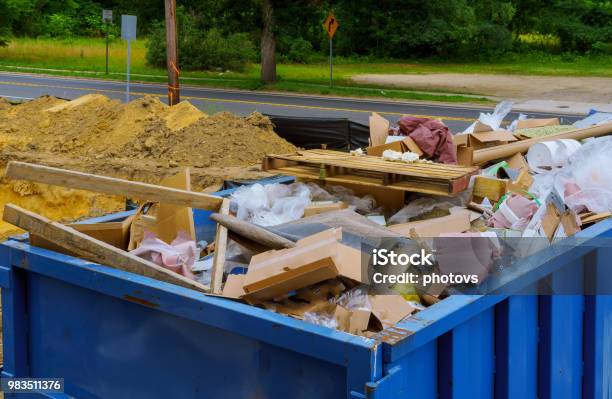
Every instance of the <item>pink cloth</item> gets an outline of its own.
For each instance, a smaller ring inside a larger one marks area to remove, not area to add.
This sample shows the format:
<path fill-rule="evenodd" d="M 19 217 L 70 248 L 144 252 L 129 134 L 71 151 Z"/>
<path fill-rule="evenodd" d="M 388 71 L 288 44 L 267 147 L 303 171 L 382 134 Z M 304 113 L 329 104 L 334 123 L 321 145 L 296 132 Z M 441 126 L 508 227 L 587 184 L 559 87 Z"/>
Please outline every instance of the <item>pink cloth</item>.
<path fill-rule="evenodd" d="M 195 279 L 191 269 L 194 264 L 197 251 L 196 243 L 184 232 L 180 232 L 175 240 L 170 245 L 158 238 L 152 232 L 146 232 L 144 238 L 139 247 L 131 251 L 131 253 L 181 275 L 191 279 Z"/>
<path fill-rule="evenodd" d="M 524 230 L 535 213 L 539 209 L 536 202 L 519 195 L 514 195 L 504 200 L 505 206 L 503 203 L 487 222 L 487 225 L 496 228 L 513 228 L 519 230 Z M 510 213 L 504 209 L 500 209 L 502 205 L 511 212 L 513 217 L 509 217 Z"/>
<path fill-rule="evenodd" d="M 426 156 L 427 158 L 447 164 L 458 164 L 457 155 L 451 132 L 445 124 L 438 120 L 426 118 L 420 118 L 409 116 L 404 116 L 398 121 L 399 129 L 399 134 L 408 136 L 416 143 Z"/>

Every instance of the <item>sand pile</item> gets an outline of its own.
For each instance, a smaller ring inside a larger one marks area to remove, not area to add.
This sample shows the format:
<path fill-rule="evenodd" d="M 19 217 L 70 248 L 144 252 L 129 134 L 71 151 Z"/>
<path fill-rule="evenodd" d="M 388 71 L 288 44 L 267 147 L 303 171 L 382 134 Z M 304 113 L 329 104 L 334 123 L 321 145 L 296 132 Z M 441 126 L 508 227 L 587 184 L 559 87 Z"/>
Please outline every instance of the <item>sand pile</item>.
<path fill-rule="evenodd" d="M 0 107 L 0 143 L 4 142 L 19 151 L 33 150 L 39 152 L 99 158 L 153 159 L 172 166 L 231 167 L 258 164 L 265 153 L 294 151 L 295 147 L 276 135 L 268 118 L 256 113 L 246 118 L 239 117 L 229 113 L 223 113 L 207 116 L 188 102 L 183 102 L 171 108 L 154 97 L 147 97 L 125 104 L 98 94 L 90 94 L 68 102 L 50 97 L 43 97 L 30 102 L 6 108 Z"/>
<path fill-rule="evenodd" d="M 262 177 L 258 167 L 265 153 L 281 153 L 294 151 L 295 147 L 275 134 L 269 119 L 257 113 L 244 118 L 228 113 L 220 113 L 208 116 L 186 101 L 170 108 L 155 97 L 146 97 L 125 104 L 98 94 L 89 94 L 72 101 L 67 101 L 47 96 L 14 106 L 0 98 L 0 169 L 10 160 L 20 160 L 134 180 L 156 183 L 166 176 L 176 173 L 184 166 L 192 167 L 192 189 L 199 190 L 218 184 L 228 177 L 243 179 Z M 124 199 L 40 185 L 26 185 L 1 179 L 0 184 L 0 206 L 7 202 L 12 202 L 41 213 L 55 220 L 67 221 L 121 209 Z M 0 237 L 4 235 L 5 225 L 0 225 Z"/>

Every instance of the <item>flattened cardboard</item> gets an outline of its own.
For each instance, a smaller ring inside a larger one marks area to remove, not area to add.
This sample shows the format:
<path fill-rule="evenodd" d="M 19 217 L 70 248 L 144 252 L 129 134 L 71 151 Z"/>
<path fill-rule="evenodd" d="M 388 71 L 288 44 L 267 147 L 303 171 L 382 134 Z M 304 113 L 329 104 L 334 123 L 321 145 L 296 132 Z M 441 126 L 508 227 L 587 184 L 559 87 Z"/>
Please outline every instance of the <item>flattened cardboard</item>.
<path fill-rule="evenodd" d="M 373 156 L 382 156 L 383 152 L 387 150 L 391 150 L 404 153 L 409 151 L 417 154 L 420 156 L 424 155 L 422 151 L 414 141 L 410 137 L 406 136 L 401 140 L 389 143 L 376 146 L 372 146 L 367 149 L 367 154 Z"/>
<path fill-rule="evenodd" d="M 506 160 L 506 161 L 508 165 L 511 169 L 521 170 L 529 170 L 529 167 L 527 162 L 524 157 L 521 153 L 516 153 L 516 154 Z"/>
<path fill-rule="evenodd" d="M 360 282 L 361 278 L 361 252 L 340 243 L 342 235 L 341 229 L 330 229 L 298 240 L 295 248 L 269 251 L 253 256 L 250 263 L 243 288 L 247 293 L 245 299 L 252 303 L 281 297 L 293 291 L 327 280 L 340 276 Z"/>
<path fill-rule="evenodd" d="M 476 149 L 484 148 L 499 145 L 500 145 L 519 140 L 510 132 L 505 130 L 498 130 L 496 131 L 491 131 L 475 133 L 470 134 L 468 140 L 468 145 Z"/>
<path fill-rule="evenodd" d="M 609 218 L 612 217 L 612 212 L 607 212 L 595 214 L 596 213 L 588 212 L 590 213 L 580 215 L 582 225 L 596 223 Z"/>
<path fill-rule="evenodd" d="M 406 317 L 412 314 L 415 310 L 401 295 L 369 295 L 368 298 L 372 308 L 371 311 L 373 316 L 381 323 L 383 327 L 388 327 L 394 325 Z"/>
<path fill-rule="evenodd" d="M 150 226 L 150 230 L 159 238 L 163 241 L 169 244 L 175 239 L 180 231 L 185 232 L 192 240 L 196 240 L 192 208 L 163 203 L 160 202 L 157 208 L 156 223 Z M 176 175 L 167 177 L 161 181 L 160 185 L 167 187 L 185 190 L 191 189 L 189 168 L 185 168 Z"/>
<path fill-rule="evenodd" d="M 348 333 L 356 335 L 361 335 L 363 336 L 367 329 L 372 315 L 371 311 L 364 309 L 356 309 L 351 312 L 349 320 Z"/>
<path fill-rule="evenodd" d="M 520 171 L 520 172 L 518 177 L 514 180 L 509 180 L 507 186 L 507 191 L 516 191 L 514 192 L 528 191 L 532 184 L 533 184 L 534 180 L 533 176 L 530 174 L 528 170 L 524 169 Z"/>
<path fill-rule="evenodd" d="M 222 295 L 224 297 L 238 299 L 243 297 L 246 293 L 243 288 L 244 283 L 246 275 L 242 274 L 228 274 L 225 284 L 223 288 Z"/>
<path fill-rule="evenodd" d="M 370 145 L 373 147 L 385 144 L 385 141 L 388 135 L 389 128 L 390 124 L 388 120 L 384 118 L 377 113 L 374 112 L 369 118 L 370 138 Z"/>
<path fill-rule="evenodd" d="M 474 211 L 467 209 L 464 207 L 456 206 L 454 206 L 448 209 L 451 214 L 455 214 L 459 212 L 468 211 L 470 215 L 469 218 L 470 222 L 472 222 L 482 217 L 482 213 Z"/>
<path fill-rule="evenodd" d="M 337 304 L 334 314 L 334 318 L 338 325 L 338 329 L 342 331 L 348 332 L 349 328 L 349 321 L 351 316 L 351 312 L 345 308 Z"/>
<path fill-rule="evenodd" d="M 575 212 L 571 210 L 566 211 L 561 217 L 560 224 L 559 226 L 562 226 L 565 234 L 567 237 L 571 237 L 581 230 L 578 224 L 577 220 L 577 216 Z"/>
<path fill-rule="evenodd" d="M 462 145 L 457 147 L 457 154 L 458 164 L 464 166 L 473 166 L 474 162 L 473 163 L 474 148 Z M 461 135 L 464 136 L 466 135 Z"/>
<path fill-rule="evenodd" d="M 548 126 L 555 126 L 560 124 L 559 118 L 545 118 L 539 119 L 528 119 L 518 120 L 517 125 L 517 130 L 532 128 Z"/>
<path fill-rule="evenodd" d="M 552 241 L 554 235 L 559 225 L 561 220 L 561 216 L 556 206 L 552 203 L 548 203 L 546 206 L 546 212 L 543 217 L 541 223 L 542 230 L 549 241 Z"/>
<path fill-rule="evenodd" d="M 327 212 L 334 211 L 347 208 L 347 204 L 341 201 L 336 202 L 330 201 L 319 201 L 317 202 L 313 202 L 304 209 L 304 217 L 307 217 Z"/>
<path fill-rule="evenodd" d="M 470 229 L 470 211 L 464 210 L 443 217 L 419 221 L 400 224 L 388 226 L 388 228 L 407 237 L 411 237 L 410 234 L 411 229 L 414 229 L 419 237 L 428 238 L 438 237 L 440 234 L 447 233 L 453 233 L 464 232 Z"/>

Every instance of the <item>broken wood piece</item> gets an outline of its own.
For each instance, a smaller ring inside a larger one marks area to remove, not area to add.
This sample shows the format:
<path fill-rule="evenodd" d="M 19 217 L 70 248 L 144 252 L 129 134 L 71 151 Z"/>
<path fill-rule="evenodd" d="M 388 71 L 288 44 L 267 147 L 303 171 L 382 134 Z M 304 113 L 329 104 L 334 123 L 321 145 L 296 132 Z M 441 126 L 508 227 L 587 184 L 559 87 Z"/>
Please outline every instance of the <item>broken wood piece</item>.
<path fill-rule="evenodd" d="M 132 181 L 57 168 L 22 162 L 10 161 L 6 171 L 6 177 L 13 179 L 18 179 L 102 193 L 140 199 L 166 203 L 207 210 L 217 211 L 221 205 L 222 198 L 206 194 L 194 192 L 145 183 Z"/>
<path fill-rule="evenodd" d="M 215 240 L 215 249 L 213 257 L 213 264 L 211 272 L 211 289 L 214 294 L 220 294 L 222 291 L 222 281 L 223 277 L 226 254 L 228 235 L 228 231 L 226 227 L 217 222 Z M 219 210 L 220 212 L 219 216 L 224 217 L 229 217 L 230 201 L 229 199 L 223 199 L 222 204 Z"/>
<path fill-rule="evenodd" d="M 294 242 L 274 233 L 270 232 L 263 228 L 251 223 L 243 221 L 233 216 L 215 213 L 210 216 L 210 219 L 218 223 L 237 235 L 238 235 L 262 245 L 270 249 L 282 249 L 296 247 Z"/>
<path fill-rule="evenodd" d="M 208 288 L 203 285 L 123 250 L 87 235 L 72 228 L 50 220 L 38 214 L 29 211 L 12 204 L 7 204 L 4 209 L 3 220 L 29 232 L 37 235 L 61 247 L 74 253 L 84 259 L 95 262 L 117 269 L 203 292 L 207 292 Z"/>

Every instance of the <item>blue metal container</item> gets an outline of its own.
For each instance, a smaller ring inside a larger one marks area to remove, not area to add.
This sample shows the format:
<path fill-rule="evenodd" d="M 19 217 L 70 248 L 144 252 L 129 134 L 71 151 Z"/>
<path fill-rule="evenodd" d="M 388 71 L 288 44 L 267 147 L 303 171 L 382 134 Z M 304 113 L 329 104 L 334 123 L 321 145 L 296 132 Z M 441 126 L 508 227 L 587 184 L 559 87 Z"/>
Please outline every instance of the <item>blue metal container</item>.
<path fill-rule="evenodd" d="M 2 377 L 64 377 L 66 396 L 55 394 L 47 397 L 110 398 L 427 398 L 585 398 L 612 399 L 612 296 L 555 296 L 455 295 L 413 316 L 374 340 L 331 330 L 226 299 L 207 296 L 191 290 L 28 245 L 27 240 L 13 239 L 0 245 L 0 284 L 2 291 L 4 358 Z M 584 248 L 556 255 L 529 272 L 518 269 L 512 283 L 519 289 L 529 288 L 540 276 L 552 273 L 553 284 L 580 286 L 585 278 L 611 279 L 612 248 Z M 609 219 L 578 234 L 585 236 L 612 237 L 612 223 Z M 200 236 L 212 235 L 214 227 L 203 212 L 195 214 Z M 95 220 L 108 221 L 126 217 L 123 213 Z"/>

